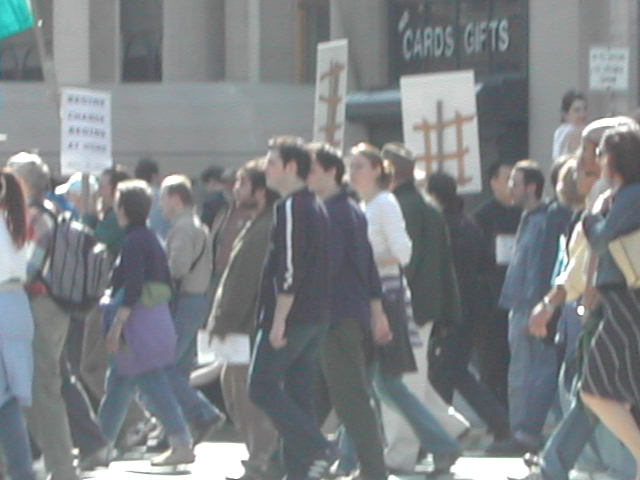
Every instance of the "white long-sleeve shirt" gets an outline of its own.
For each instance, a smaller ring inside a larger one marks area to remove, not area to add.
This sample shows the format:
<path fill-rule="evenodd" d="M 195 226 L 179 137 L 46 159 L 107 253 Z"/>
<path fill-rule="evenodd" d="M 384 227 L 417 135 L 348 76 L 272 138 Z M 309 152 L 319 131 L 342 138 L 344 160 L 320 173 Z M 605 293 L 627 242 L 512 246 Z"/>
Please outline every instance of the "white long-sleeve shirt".
<path fill-rule="evenodd" d="M 412 251 L 411 241 L 407 233 L 403 216 L 401 209 L 395 197 L 391 192 L 383 190 L 378 193 L 370 200 L 362 205 L 368 221 L 368 235 L 373 251 L 375 261 L 381 277 L 398 275 L 400 265 L 404 266 L 409 263 Z M 389 264 L 388 259 L 396 259 L 396 264 Z"/>
<path fill-rule="evenodd" d="M 18 280 L 23 283 L 26 281 L 26 276 L 28 257 L 28 248 L 25 246 L 20 249 L 17 248 L 13 242 L 7 226 L 4 212 L 0 212 L 0 284 L 5 283 L 10 280 Z"/>

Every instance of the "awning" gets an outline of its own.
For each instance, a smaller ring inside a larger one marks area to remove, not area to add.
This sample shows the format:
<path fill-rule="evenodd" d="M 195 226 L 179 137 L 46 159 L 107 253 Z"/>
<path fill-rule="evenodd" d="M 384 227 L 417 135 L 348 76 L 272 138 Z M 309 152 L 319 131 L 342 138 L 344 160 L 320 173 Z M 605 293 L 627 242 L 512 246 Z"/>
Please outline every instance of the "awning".
<path fill-rule="evenodd" d="M 475 88 L 479 114 L 486 119 L 489 115 L 502 123 L 528 122 L 528 83 L 525 77 L 517 75 L 500 75 L 476 82 Z M 357 92 L 347 95 L 346 116 L 349 121 L 363 123 L 395 123 L 401 121 L 401 98 L 399 88 L 382 90 Z"/>

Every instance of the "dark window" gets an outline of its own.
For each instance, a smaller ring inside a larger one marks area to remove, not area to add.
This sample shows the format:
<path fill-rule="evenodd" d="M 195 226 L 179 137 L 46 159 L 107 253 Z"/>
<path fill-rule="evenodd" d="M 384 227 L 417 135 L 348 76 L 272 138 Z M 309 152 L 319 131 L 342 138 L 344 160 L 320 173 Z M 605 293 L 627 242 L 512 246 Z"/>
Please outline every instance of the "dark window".
<path fill-rule="evenodd" d="M 43 81 L 43 76 L 39 53 L 37 47 L 35 33 L 30 29 L 4 39 L 0 41 L 0 80 L 13 81 Z M 46 50 L 51 56 L 52 52 L 52 29 L 53 17 L 52 0 L 38 0 L 38 8 L 42 23 L 42 31 Z"/>
<path fill-rule="evenodd" d="M 162 2 L 155 0 L 122 0 L 121 5 L 122 62 L 122 81 L 127 82 L 156 82 L 162 80 Z"/>
<path fill-rule="evenodd" d="M 401 75 L 463 69 L 474 69 L 477 77 L 504 74 L 528 75 L 528 0 L 389 0 L 390 61 L 392 80 L 396 81 Z"/>
<path fill-rule="evenodd" d="M 329 0 L 298 0 L 299 24 L 298 57 L 297 61 L 298 67 L 298 80 L 303 83 L 315 83 L 317 52 L 317 44 L 330 40 L 330 9 Z"/>

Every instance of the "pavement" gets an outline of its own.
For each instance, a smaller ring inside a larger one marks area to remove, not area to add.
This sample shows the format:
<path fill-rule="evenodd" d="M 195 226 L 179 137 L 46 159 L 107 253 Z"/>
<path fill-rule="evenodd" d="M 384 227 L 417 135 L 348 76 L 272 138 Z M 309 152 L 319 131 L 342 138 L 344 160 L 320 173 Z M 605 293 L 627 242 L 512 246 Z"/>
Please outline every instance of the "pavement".
<path fill-rule="evenodd" d="M 173 476 L 186 480 L 223 480 L 227 477 L 238 477 L 242 475 L 243 471 L 240 461 L 246 458 L 247 453 L 243 444 L 232 442 L 205 442 L 196 447 L 196 462 L 184 470 L 169 473 L 153 471 L 148 460 L 129 460 L 113 462 L 108 469 L 98 469 L 83 478 L 101 480 L 137 480 L 166 479 Z M 437 480 L 505 480 L 509 477 L 522 478 L 528 473 L 521 459 L 509 459 L 474 457 L 469 456 L 459 459 L 453 468 L 452 474 L 439 476 Z M 401 480 L 423 480 L 425 475 L 402 475 Z"/>

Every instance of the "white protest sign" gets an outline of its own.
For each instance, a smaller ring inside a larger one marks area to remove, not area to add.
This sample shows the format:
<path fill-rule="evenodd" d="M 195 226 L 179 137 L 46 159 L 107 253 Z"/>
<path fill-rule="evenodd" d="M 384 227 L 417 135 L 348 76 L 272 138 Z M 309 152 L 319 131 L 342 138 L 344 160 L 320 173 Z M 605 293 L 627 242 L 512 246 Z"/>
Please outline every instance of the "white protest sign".
<path fill-rule="evenodd" d="M 403 76 L 400 80 L 404 143 L 412 150 L 416 158 L 416 179 L 421 180 L 433 172 L 440 171 L 446 172 L 455 177 L 459 193 L 474 193 L 482 191 L 482 185 L 474 75 L 472 70 L 443 73 Z"/>
<path fill-rule="evenodd" d="M 347 82 L 348 44 L 347 39 L 343 39 L 318 44 L 314 119 L 313 141 L 327 142 L 342 151 L 344 139 Z"/>
<path fill-rule="evenodd" d="M 112 166 L 111 94 L 107 92 L 72 88 L 63 88 L 61 96 L 61 174 L 68 175 L 77 172 L 99 174 L 104 170 Z"/>
<path fill-rule="evenodd" d="M 589 89 L 596 91 L 627 91 L 629 83 L 629 48 L 614 48 L 594 46 L 590 48 L 589 55 Z"/>

